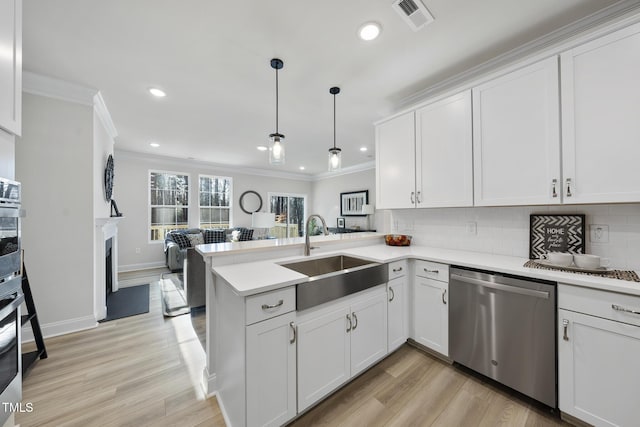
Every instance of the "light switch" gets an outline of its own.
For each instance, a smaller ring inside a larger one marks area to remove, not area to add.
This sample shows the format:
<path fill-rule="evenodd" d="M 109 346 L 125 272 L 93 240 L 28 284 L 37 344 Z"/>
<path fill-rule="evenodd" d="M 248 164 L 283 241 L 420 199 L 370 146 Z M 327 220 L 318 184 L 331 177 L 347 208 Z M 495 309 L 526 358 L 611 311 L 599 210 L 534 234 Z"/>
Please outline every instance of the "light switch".
<path fill-rule="evenodd" d="M 590 243 L 609 243 L 609 225 L 591 224 L 590 227 Z"/>
<path fill-rule="evenodd" d="M 466 226 L 466 230 L 468 234 L 474 234 L 474 236 L 477 232 L 477 223 L 475 222 L 467 222 Z"/>

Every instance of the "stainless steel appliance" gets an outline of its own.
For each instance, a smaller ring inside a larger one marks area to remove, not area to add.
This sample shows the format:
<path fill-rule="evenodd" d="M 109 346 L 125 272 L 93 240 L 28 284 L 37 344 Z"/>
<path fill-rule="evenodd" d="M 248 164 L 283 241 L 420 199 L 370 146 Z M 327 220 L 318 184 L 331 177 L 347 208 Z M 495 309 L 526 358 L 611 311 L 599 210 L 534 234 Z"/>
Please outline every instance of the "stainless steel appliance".
<path fill-rule="evenodd" d="M 21 402 L 22 393 L 21 340 L 20 306 L 24 299 L 22 293 L 18 292 L 0 299 L 0 403 L 0 425 L 4 424 L 11 414 Z M 16 281 L 22 279 L 18 277 L 11 280 Z"/>
<path fill-rule="evenodd" d="M 557 409 L 556 316 L 556 283 L 455 267 L 451 269 L 449 288 L 450 295 L 449 320 L 449 353 L 453 360 L 547 405 Z"/>
<path fill-rule="evenodd" d="M 20 239 L 20 218 L 21 214 L 20 203 L 20 184 L 11 180 L 0 178 L 0 296 L 7 295 L 17 291 L 17 289 L 8 289 L 8 284 L 13 282 L 9 279 L 18 275 L 21 268 Z"/>

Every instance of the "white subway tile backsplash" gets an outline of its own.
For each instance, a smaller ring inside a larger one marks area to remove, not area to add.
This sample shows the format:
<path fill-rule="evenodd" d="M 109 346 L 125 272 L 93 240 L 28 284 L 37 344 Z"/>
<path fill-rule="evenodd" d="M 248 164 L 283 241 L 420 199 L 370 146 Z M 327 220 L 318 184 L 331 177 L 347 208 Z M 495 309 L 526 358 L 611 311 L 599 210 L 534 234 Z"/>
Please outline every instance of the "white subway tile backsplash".
<path fill-rule="evenodd" d="M 524 257 L 529 257 L 529 219 L 531 213 L 585 214 L 586 228 L 586 251 L 610 259 L 611 267 L 640 270 L 640 202 L 639 204 L 542 206 L 416 209 L 389 211 L 392 218 L 391 224 L 412 224 L 413 228 L 409 231 L 400 229 L 395 231 L 413 235 L 415 244 L 454 249 L 466 250 Z M 609 243 L 590 243 L 589 238 L 589 224 L 609 224 Z M 477 229 L 475 234 L 466 232 L 468 222 L 475 222 Z"/>

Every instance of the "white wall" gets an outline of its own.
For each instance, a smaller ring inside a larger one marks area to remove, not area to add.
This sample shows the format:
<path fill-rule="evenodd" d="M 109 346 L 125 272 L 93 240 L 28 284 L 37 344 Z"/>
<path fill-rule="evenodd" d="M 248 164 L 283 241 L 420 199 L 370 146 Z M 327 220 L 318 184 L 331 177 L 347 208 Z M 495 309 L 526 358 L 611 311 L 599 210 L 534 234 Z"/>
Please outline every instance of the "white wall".
<path fill-rule="evenodd" d="M 311 184 L 310 180 L 292 179 L 254 175 L 216 168 L 201 162 L 138 154 L 116 149 L 114 156 L 114 197 L 119 209 L 125 217 L 119 224 L 118 263 L 120 271 L 124 271 L 165 265 L 164 260 L 163 246 L 161 242 L 149 243 L 149 195 L 148 190 L 149 170 L 163 170 L 190 174 L 191 190 L 191 206 L 189 216 L 190 226 L 198 227 L 197 192 L 198 174 L 225 176 L 233 178 L 233 187 L 232 226 L 242 226 L 251 227 L 251 216 L 245 213 L 239 208 L 238 201 L 240 196 L 244 191 L 253 190 L 259 193 L 263 200 L 262 211 L 269 211 L 267 192 L 284 192 L 311 195 Z"/>
<path fill-rule="evenodd" d="M 591 224 L 609 225 L 609 243 L 591 243 L 587 237 L 585 251 L 611 259 L 612 267 L 623 269 L 640 270 L 640 204 L 620 204 L 618 205 L 601 205 L 520 207 L 470 208 L 427 209 L 397 210 L 391 211 L 391 231 L 414 235 L 414 244 L 516 256 L 529 258 L 529 215 L 533 213 L 578 213 L 586 215 L 587 235 Z M 477 233 L 473 234 L 466 231 L 468 222 L 477 223 Z"/>
<path fill-rule="evenodd" d="M 11 179 L 14 179 L 15 175 L 15 136 L 4 131 L 5 130 L 0 129 L 0 177 Z"/>
<path fill-rule="evenodd" d="M 23 186 L 23 207 L 26 211 L 22 229 L 22 242 L 25 253 L 25 263 L 39 316 L 45 335 L 75 328 L 68 323 L 78 322 L 95 323 L 93 312 L 93 286 L 94 182 L 92 178 L 93 168 L 93 107 L 24 93 L 23 102 L 23 136 L 17 139 L 15 156 L 16 178 Z"/>
<path fill-rule="evenodd" d="M 340 173 L 334 176 L 324 177 L 314 182 L 312 188 L 312 195 L 310 207 L 310 213 L 318 213 L 324 217 L 329 227 L 337 227 L 337 218 L 341 217 L 340 212 L 340 193 L 347 192 L 365 190 L 369 190 L 369 203 L 375 205 L 376 194 L 375 193 L 375 169 L 372 168 L 367 170 L 349 173 Z M 367 225 L 367 217 L 347 217 L 345 219 L 345 224 L 347 228 L 352 228 L 358 226 L 364 229 Z M 372 215 L 370 219 L 371 223 L 371 227 L 375 227 L 376 221 L 376 215 Z"/>

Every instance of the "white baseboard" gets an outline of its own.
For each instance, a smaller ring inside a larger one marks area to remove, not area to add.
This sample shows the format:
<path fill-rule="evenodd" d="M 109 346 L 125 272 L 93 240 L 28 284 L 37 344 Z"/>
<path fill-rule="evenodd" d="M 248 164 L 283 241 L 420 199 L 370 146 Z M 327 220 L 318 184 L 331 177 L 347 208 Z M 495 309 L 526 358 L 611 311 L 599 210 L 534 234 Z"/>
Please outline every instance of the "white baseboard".
<path fill-rule="evenodd" d="M 210 375 L 206 366 L 204 367 L 203 372 L 202 387 L 204 391 L 206 396 L 209 397 L 216 395 L 217 389 L 217 381 L 216 374 Z"/>
<path fill-rule="evenodd" d="M 93 315 L 79 318 L 70 319 L 46 324 L 41 324 L 41 330 L 44 338 L 48 338 L 94 328 L 98 325 Z M 34 341 L 33 333 L 30 325 L 26 325 L 22 330 L 22 342 L 27 342 Z"/>
<path fill-rule="evenodd" d="M 118 265 L 118 273 L 143 270 L 165 267 L 166 265 L 164 261 L 159 261 L 155 262 L 123 265 Z"/>

